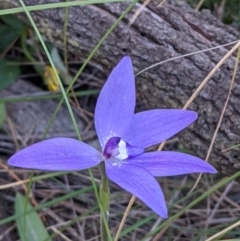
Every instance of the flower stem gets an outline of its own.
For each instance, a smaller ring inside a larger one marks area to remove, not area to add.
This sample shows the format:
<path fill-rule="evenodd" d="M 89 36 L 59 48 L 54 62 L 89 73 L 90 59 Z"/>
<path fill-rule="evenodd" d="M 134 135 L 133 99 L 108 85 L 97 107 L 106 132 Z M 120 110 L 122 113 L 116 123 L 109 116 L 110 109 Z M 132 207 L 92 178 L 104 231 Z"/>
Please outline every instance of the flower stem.
<path fill-rule="evenodd" d="M 103 209 L 103 213 L 101 213 L 100 225 L 101 233 L 101 241 L 109 241 L 107 228 L 106 227 L 103 220 L 103 215 L 105 215 L 106 222 L 107 221 L 108 221 L 109 203 L 110 198 L 109 185 L 108 179 L 106 175 L 105 164 L 104 162 L 101 162 L 100 165 L 101 178 L 102 184 L 101 182 L 99 197 L 100 197 L 100 201 L 102 205 Z"/>

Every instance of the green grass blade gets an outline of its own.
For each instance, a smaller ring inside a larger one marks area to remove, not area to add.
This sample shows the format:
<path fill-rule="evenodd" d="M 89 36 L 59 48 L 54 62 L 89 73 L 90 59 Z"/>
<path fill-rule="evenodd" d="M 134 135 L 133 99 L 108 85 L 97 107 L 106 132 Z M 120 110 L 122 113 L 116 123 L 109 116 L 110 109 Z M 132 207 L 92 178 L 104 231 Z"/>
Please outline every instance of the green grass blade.
<path fill-rule="evenodd" d="M 26 208 L 29 213 L 25 215 L 23 216 L 25 217 L 19 216 L 16 220 L 17 224 L 17 228 L 22 241 L 42 241 L 45 239 L 52 240 L 50 239 L 49 239 L 49 235 L 42 221 L 36 212 L 37 211 L 33 211 L 33 208 L 30 203 L 27 202 L 27 208 Z M 26 200 L 23 196 L 18 193 L 17 193 L 15 201 L 15 211 L 16 215 L 20 215 L 25 213 L 25 206 Z M 25 225 L 25 220 L 26 222 L 26 228 Z"/>
<path fill-rule="evenodd" d="M 122 2 L 130 2 L 127 0 L 81 0 L 83 1 L 78 1 L 64 2 L 56 3 L 42 4 L 30 6 L 26 6 L 26 8 L 22 7 L 13 8 L 2 10 L 0 10 L 0 15 L 13 14 L 24 12 L 25 12 L 25 9 L 27 9 L 27 11 L 34 11 L 43 10 L 60 8 L 76 6 L 81 6 L 95 4 L 107 3 Z"/>
<path fill-rule="evenodd" d="M 51 93 L 53 94 L 39 93 L 41 94 L 27 95 L 21 95 L 4 98 L 2 98 L 0 99 L 0 103 L 5 103 L 20 102 L 33 101 L 42 100 L 57 99 L 62 98 L 62 94 L 60 93 Z M 88 90 L 75 92 L 74 95 L 78 97 L 93 95 L 95 95 L 99 93 L 99 90 L 97 89 L 93 90 Z M 74 94 L 70 93 L 66 96 L 71 97 L 73 97 L 73 95 Z"/>
<path fill-rule="evenodd" d="M 54 73 L 56 76 L 62 93 L 71 117 L 74 127 L 75 130 L 79 140 L 81 140 L 81 136 L 73 113 L 69 102 L 63 86 L 58 74 L 49 52 L 43 39 L 34 21 L 26 7 L 23 1 L 24 0 L 19 0 L 27 16 L 39 39 L 50 63 L 54 71 Z"/>

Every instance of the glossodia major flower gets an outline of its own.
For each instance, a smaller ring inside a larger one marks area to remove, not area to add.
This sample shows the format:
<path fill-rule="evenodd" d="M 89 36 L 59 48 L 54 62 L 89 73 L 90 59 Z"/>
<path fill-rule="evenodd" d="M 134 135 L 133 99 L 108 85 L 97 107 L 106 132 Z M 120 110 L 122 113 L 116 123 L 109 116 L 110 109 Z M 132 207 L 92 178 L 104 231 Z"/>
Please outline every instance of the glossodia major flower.
<path fill-rule="evenodd" d="M 143 152 L 146 148 L 159 143 L 171 137 L 189 125 L 197 118 L 197 114 L 192 111 L 172 109 L 160 109 L 146 111 L 134 114 L 135 104 L 136 99 L 135 92 L 135 84 L 132 63 L 130 57 L 126 56 L 120 62 L 112 71 L 101 92 L 98 99 L 95 111 L 95 127 L 102 148 L 101 152 L 86 144 L 77 140 L 68 138 L 54 138 L 37 143 L 18 152 L 9 159 L 8 164 L 14 166 L 35 169 L 60 171 L 75 170 L 80 170 L 93 167 L 104 161 L 105 163 L 107 177 L 114 182 L 143 201 L 146 205 L 163 218 L 167 218 L 167 209 L 165 199 L 161 189 L 154 176 L 160 177 L 194 173 L 216 173 L 216 171 L 211 165 L 196 157 L 183 153 L 166 151 L 156 152 Z"/>

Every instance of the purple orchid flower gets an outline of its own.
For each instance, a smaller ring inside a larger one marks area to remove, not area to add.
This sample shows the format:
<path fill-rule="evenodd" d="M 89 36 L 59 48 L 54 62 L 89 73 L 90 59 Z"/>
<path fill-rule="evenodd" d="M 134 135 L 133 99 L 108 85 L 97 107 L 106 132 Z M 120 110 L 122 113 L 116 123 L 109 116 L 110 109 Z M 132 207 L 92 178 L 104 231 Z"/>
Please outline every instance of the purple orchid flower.
<path fill-rule="evenodd" d="M 106 173 L 108 178 L 120 186 L 140 199 L 155 212 L 163 218 L 167 218 L 167 208 L 163 193 L 159 185 L 154 176 L 162 177 L 193 173 L 216 173 L 216 171 L 211 165 L 196 157 L 184 153 L 165 151 L 144 153 L 144 149 L 148 147 L 159 143 L 171 137 L 186 127 L 197 119 L 197 113 L 192 111 L 171 109 L 172 110 L 150 110 L 134 114 L 135 104 L 135 84 L 132 63 L 130 57 L 126 56 L 120 62 L 113 70 L 102 90 L 98 99 L 95 112 L 95 124 L 96 130 L 102 149 L 102 153 L 90 146 L 77 140 L 68 138 L 54 138 L 37 143 L 18 152 L 9 159 L 8 164 L 19 167 L 26 168 L 46 170 L 81 170 L 93 167 L 104 161 L 106 168 Z"/>

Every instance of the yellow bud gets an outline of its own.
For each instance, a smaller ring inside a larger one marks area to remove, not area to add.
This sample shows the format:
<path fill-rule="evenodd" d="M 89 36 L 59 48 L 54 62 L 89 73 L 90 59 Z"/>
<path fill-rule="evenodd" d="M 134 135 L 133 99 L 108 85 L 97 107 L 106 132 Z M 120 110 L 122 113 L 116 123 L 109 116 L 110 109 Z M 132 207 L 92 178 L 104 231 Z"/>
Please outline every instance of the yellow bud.
<path fill-rule="evenodd" d="M 57 77 L 54 72 L 53 68 L 50 66 L 45 66 L 43 75 L 45 83 L 49 91 L 55 92 L 60 90 L 60 87 L 58 82 Z"/>

